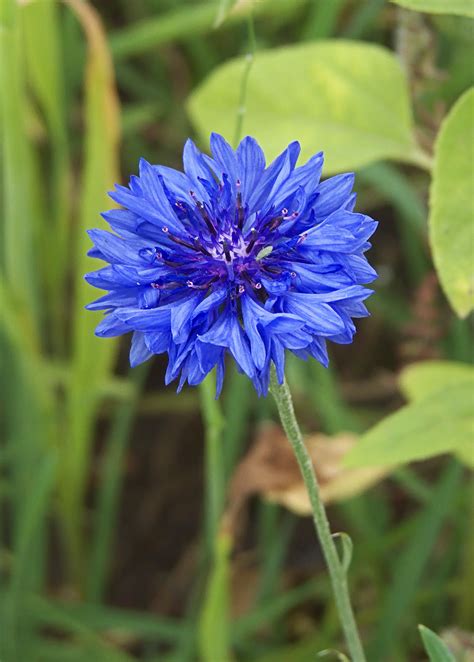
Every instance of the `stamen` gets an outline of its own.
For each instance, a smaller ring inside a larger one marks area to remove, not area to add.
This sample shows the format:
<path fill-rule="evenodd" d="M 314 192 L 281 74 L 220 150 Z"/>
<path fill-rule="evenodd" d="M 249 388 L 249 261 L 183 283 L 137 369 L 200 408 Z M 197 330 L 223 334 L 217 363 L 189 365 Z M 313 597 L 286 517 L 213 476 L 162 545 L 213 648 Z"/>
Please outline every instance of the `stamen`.
<path fill-rule="evenodd" d="M 191 279 L 186 281 L 186 285 L 190 288 L 196 289 L 199 290 L 207 290 L 218 278 L 219 277 L 215 276 L 207 282 L 199 285 L 194 283 Z"/>
<path fill-rule="evenodd" d="M 248 244 L 246 248 L 246 253 L 249 254 L 254 246 L 257 240 L 258 236 L 257 230 L 254 228 L 251 229 L 252 238 Z"/>
<path fill-rule="evenodd" d="M 284 219 L 284 217 L 283 216 L 280 216 L 276 217 L 270 222 L 269 231 L 273 231 L 276 229 L 277 229 Z"/>
<path fill-rule="evenodd" d="M 169 236 L 170 239 L 176 243 L 180 245 L 188 248 L 194 251 L 196 250 L 195 246 L 189 243 L 173 234 L 168 232 Z"/>
<path fill-rule="evenodd" d="M 262 268 L 267 272 L 275 275 L 279 275 L 283 272 L 282 271 L 280 268 L 266 265 L 262 265 Z"/>
<path fill-rule="evenodd" d="M 240 190 L 237 194 L 236 199 L 237 210 L 238 222 L 238 228 L 242 230 L 244 219 L 244 209 L 242 205 L 242 196 Z M 237 180 L 238 184 L 239 187 L 240 185 L 240 180 Z"/>
<path fill-rule="evenodd" d="M 194 199 L 196 204 L 197 209 L 199 210 L 201 216 L 206 224 L 209 231 L 213 236 L 217 235 L 217 231 L 206 210 L 204 204 L 200 201 L 196 200 L 192 192 L 190 192 Z"/>
<path fill-rule="evenodd" d="M 202 244 L 199 238 L 198 236 L 194 237 L 194 245 L 195 249 L 210 257 L 212 257 L 212 255 Z"/>
<path fill-rule="evenodd" d="M 227 262 L 231 262 L 231 257 L 230 253 L 229 246 L 228 242 L 224 240 L 223 245 L 223 251 Z"/>

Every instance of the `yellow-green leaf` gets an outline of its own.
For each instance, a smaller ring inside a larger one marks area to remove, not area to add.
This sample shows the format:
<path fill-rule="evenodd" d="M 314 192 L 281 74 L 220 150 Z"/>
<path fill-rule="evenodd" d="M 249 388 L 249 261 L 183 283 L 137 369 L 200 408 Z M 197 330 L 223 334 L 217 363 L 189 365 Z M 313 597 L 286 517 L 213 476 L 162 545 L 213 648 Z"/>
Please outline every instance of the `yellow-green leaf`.
<path fill-rule="evenodd" d="M 406 80 L 399 63 L 389 50 L 375 45 L 341 40 L 329 40 L 259 52 L 250 73 L 243 127 L 244 134 L 251 134 L 260 142 L 269 158 L 276 156 L 288 143 L 296 139 L 302 143 L 302 160 L 319 150 L 325 150 L 325 173 L 354 169 L 381 159 L 392 159 L 424 165 L 426 160 L 417 147 L 413 134 L 412 117 Z M 239 103 L 241 80 L 246 58 L 238 58 L 216 69 L 192 94 L 187 107 L 191 118 L 205 143 L 211 131 L 217 131 L 232 140 Z"/>
<path fill-rule="evenodd" d="M 460 451 L 464 455 L 473 444 L 474 423 L 473 390 L 471 382 L 463 382 L 435 392 L 420 400 L 410 404 L 384 419 L 362 436 L 359 442 L 346 457 L 345 464 L 350 467 L 365 466 L 398 465 L 444 453 Z"/>
<path fill-rule="evenodd" d="M 469 382 L 473 391 L 473 400 L 474 398 L 474 367 L 469 364 L 451 361 L 424 361 L 424 362 L 412 364 L 403 370 L 400 376 L 400 386 L 407 399 L 411 401 L 416 401 L 421 400 L 434 393 L 443 389 L 448 389 L 460 383 Z"/>
<path fill-rule="evenodd" d="M 436 142 L 434 167 L 430 198 L 430 239 L 434 262 L 444 291 L 452 307 L 460 317 L 466 317 L 474 306 L 474 270 L 473 250 L 474 228 L 474 197 L 472 191 L 474 179 L 474 160 L 473 156 L 474 132 L 474 88 L 470 88 L 456 103 L 444 121 Z"/>

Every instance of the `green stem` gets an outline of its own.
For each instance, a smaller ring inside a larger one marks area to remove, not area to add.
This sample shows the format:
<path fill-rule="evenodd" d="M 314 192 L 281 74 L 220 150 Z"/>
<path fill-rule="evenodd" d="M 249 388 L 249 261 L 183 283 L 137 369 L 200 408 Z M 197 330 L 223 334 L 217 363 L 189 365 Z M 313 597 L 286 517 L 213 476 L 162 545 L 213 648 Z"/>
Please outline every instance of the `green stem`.
<path fill-rule="evenodd" d="M 349 595 L 346 573 L 341 563 L 335 543 L 330 528 L 325 509 L 320 496 L 318 483 L 311 458 L 308 452 L 295 416 L 291 395 L 286 382 L 279 386 L 274 367 L 272 367 L 270 389 L 277 405 L 281 421 L 298 463 L 308 494 L 312 510 L 314 524 L 328 569 L 339 615 L 349 651 L 353 662 L 365 662 L 365 657 L 358 632 Z"/>

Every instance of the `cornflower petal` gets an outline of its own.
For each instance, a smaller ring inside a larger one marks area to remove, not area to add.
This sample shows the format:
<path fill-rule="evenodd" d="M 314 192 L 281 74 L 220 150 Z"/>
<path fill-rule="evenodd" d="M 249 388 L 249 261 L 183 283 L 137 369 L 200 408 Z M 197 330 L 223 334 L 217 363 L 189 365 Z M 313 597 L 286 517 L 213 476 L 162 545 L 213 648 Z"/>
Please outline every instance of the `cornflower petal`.
<path fill-rule="evenodd" d="M 342 174 L 320 182 L 324 154 L 318 152 L 303 165 L 296 167 L 300 146 L 293 141 L 267 168 L 263 151 L 253 137 L 245 136 L 235 151 L 219 134 L 211 134 L 212 157 L 201 153 L 190 139 L 183 148 L 184 172 L 140 160 L 138 176 L 131 176 L 128 187 L 119 186 L 109 195 L 125 209 L 114 209 L 103 214 L 113 231 L 93 230 L 89 233 L 94 245 L 89 254 L 109 264 L 85 276 L 88 283 L 106 292 L 87 308 L 107 311 L 95 333 L 103 338 L 133 332 L 130 354 L 132 367 L 156 354 L 167 353 L 169 360 L 165 383 L 178 379 L 178 391 L 186 384 L 199 384 L 212 369 L 217 368 L 217 394 L 222 390 L 226 355 L 231 355 L 240 370 L 252 380 L 258 394 L 265 395 L 268 390 L 270 365 L 275 364 L 278 380 L 283 381 L 286 350 L 304 359 L 311 356 L 324 365 L 328 364 L 326 342 L 351 343 L 355 330 L 353 319 L 369 314 L 363 301 L 373 292 L 363 286 L 378 276 L 364 256 L 377 223 L 364 214 L 354 213 L 353 173 Z"/>

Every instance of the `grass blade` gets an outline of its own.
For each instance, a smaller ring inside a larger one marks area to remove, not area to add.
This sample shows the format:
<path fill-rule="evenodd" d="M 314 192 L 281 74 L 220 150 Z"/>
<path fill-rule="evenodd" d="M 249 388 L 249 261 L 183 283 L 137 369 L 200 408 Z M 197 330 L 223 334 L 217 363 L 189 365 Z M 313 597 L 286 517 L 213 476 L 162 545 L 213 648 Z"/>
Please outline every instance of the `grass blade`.
<path fill-rule="evenodd" d="M 3 229 L 2 233 L 3 249 L 1 258 L 8 285 L 20 305 L 32 313 L 34 319 L 38 319 L 38 300 L 36 288 L 37 281 L 35 277 L 34 222 L 32 192 L 32 157 L 30 145 L 27 138 L 24 93 L 24 68 L 21 38 L 21 29 L 18 3 L 14 0 L 4 0 L 0 5 L 0 88 L 9 92 L 2 94 L 1 105 L 4 191 Z"/>
<path fill-rule="evenodd" d="M 36 542 L 46 514 L 55 478 L 56 456 L 51 454 L 45 457 L 37 470 L 35 479 L 30 485 L 30 489 L 26 498 L 19 527 L 19 533 L 14 552 L 14 563 L 8 598 L 8 608 L 5 616 L 6 626 L 3 631 L 8 634 L 5 642 L 6 650 L 5 659 L 14 660 L 24 659 L 20 652 L 28 638 L 24 630 L 26 620 L 24 611 L 25 595 L 27 588 L 26 584 L 30 573 L 30 564 Z"/>
<path fill-rule="evenodd" d="M 51 145 L 51 185 L 45 181 L 43 186 L 48 194 L 46 202 L 53 218 L 44 219 L 39 237 L 41 242 L 42 267 L 44 271 L 48 295 L 47 299 L 51 316 L 51 333 L 55 347 L 58 351 L 64 351 L 65 312 L 64 304 L 69 256 L 68 228 L 70 206 L 69 153 L 63 89 L 64 85 L 61 67 L 62 57 L 59 35 L 58 3 L 54 0 L 44 0 L 40 2 L 30 2 L 21 6 L 21 14 L 24 32 L 24 48 L 29 82 L 45 118 Z"/>
<path fill-rule="evenodd" d="M 87 573 L 87 598 L 94 602 L 101 602 L 104 596 L 110 561 L 110 554 L 116 522 L 118 502 L 120 491 L 124 456 L 140 392 L 148 371 L 149 363 L 131 370 L 131 377 L 135 386 L 133 398 L 125 404 L 118 405 L 106 445 L 106 455 L 104 465 L 103 480 L 99 493 L 93 540 L 93 545 Z"/>
<path fill-rule="evenodd" d="M 208 2 L 194 7 L 190 6 L 174 10 L 156 17 L 143 20 L 112 34 L 110 42 L 113 55 L 117 60 L 141 53 L 158 45 L 191 36 L 195 37 L 209 32 L 213 29 L 216 12 L 216 2 Z M 309 2 L 306 0 L 265 0 L 254 4 L 250 2 L 246 7 L 245 12 L 230 12 L 226 18 L 226 25 L 241 21 L 253 6 L 256 17 L 260 14 L 277 14 L 285 10 L 296 11 Z"/>
<path fill-rule="evenodd" d="M 87 3 L 76 0 L 66 0 L 67 4 L 74 12 L 83 26 L 88 44 L 88 51 L 85 81 L 85 110 L 86 130 L 80 215 L 74 249 L 75 267 L 74 281 L 75 295 L 73 318 L 73 374 L 69 393 L 68 412 L 70 430 L 63 487 L 64 520 L 67 527 L 67 536 L 73 571 L 76 580 L 80 579 L 84 556 L 82 548 L 83 500 L 90 448 L 94 430 L 94 423 L 99 403 L 97 388 L 108 377 L 112 368 L 117 344 L 112 341 L 102 341 L 94 336 L 94 328 L 98 321 L 98 316 L 84 310 L 84 306 L 97 295 L 84 280 L 84 273 L 98 267 L 98 263 L 85 255 L 91 244 L 86 235 L 86 229 L 92 226 L 100 226 L 99 213 L 110 206 L 106 194 L 118 177 L 119 109 L 112 65 L 103 28 L 98 13 Z"/>
<path fill-rule="evenodd" d="M 424 569 L 429 559 L 436 538 L 444 521 L 454 504 L 456 492 L 462 473 L 462 468 L 456 461 L 452 460 L 434 489 L 431 501 L 421 514 L 416 528 L 405 550 L 399 557 L 393 568 L 393 581 L 387 592 L 378 621 L 378 625 L 374 639 L 368 649 L 368 659 L 385 659 L 390 653 L 396 639 L 400 637 L 400 626 L 404 616 L 409 609 L 419 584 Z"/>

